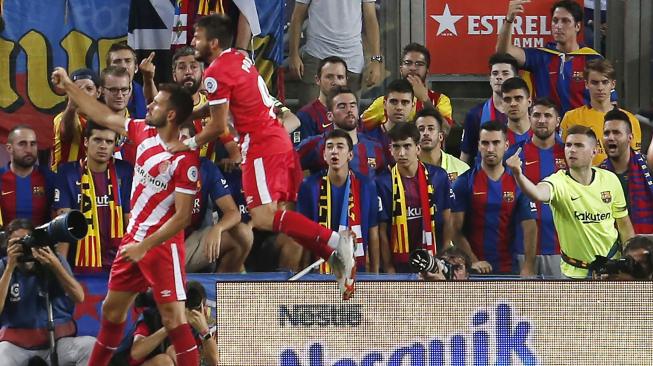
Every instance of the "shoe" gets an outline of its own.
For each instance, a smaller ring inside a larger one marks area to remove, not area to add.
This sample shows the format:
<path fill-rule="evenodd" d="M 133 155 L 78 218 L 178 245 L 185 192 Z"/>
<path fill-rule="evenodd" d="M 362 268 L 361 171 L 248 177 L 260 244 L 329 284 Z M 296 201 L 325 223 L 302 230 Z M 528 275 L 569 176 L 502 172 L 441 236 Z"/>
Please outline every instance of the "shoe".
<path fill-rule="evenodd" d="M 356 264 L 354 256 L 354 250 L 352 233 L 349 231 L 341 231 L 339 234 L 340 238 L 336 249 L 328 260 L 333 273 L 336 277 L 343 300 L 349 300 L 353 295 L 355 291 Z"/>

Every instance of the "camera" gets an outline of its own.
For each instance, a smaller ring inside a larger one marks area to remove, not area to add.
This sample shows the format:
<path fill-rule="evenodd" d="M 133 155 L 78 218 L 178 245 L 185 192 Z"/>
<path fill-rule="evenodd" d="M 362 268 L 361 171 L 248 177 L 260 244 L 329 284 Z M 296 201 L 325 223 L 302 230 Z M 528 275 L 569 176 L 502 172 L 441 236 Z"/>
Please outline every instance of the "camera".
<path fill-rule="evenodd" d="M 73 210 L 60 215 L 51 221 L 34 229 L 31 234 L 25 235 L 16 242 L 22 245 L 22 251 L 23 255 L 19 258 L 19 262 L 31 262 L 35 260 L 31 253 L 32 248 L 49 247 L 53 248 L 56 243 L 63 242 L 75 242 L 84 238 L 87 234 L 88 226 L 84 215 L 78 210 Z"/>
<path fill-rule="evenodd" d="M 444 260 L 432 256 L 431 253 L 424 249 L 416 249 L 410 253 L 409 260 L 410 266 L 418 272 L 442 273 L 446 280 L 451 280 L 454 274 L 453 265 Z"/>
<path fill-rule="evenodd" d="M 617 259 L 611 259 L 601 256 L 596 256 L 596 260 L 589 265 L 589 269 L 598 275 L 615 275 L 619 273 L 624 273 L 630 275 L 636 279 L 647 279 L 650 274 L 644 267 L 643 265 L 638 262 L 631 256 L 627 256 Z"/>

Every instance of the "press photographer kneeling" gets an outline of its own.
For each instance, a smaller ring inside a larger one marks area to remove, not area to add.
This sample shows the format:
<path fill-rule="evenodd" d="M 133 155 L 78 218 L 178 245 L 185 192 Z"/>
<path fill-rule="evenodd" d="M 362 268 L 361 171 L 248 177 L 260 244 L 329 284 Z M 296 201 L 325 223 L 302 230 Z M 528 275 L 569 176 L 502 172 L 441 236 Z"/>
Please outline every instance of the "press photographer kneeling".
<path fill-rule="evenodd" d="M 161 366 L 177 364 L 174 349 L 167 337 L 167 332 L 161 321 L 160 316 L 150 289 L 146 292 L 139 294 L 135 301 L 135 307 L 144 308 L 135 325 L 131 337 L 127 337 L 112 360 L 111 365 L 126 365 Z M 192 328 L 200 352 L 202 365 L 217 365 L 219 361 L 217 344 L 215 338 L 215 327 L 209 327 L 210 309 L 206 302 L 207 298 L 205 289 L 199 282 L 189 281 L 186 286 L 186 316 Z"/>
<path fill-rule="evenodd" d="M 420 273 L 421 278 L 427 281 L 452 280 L 468 280 L 471 269 L 471 260 L 464 251 L 456 247 L 448 247 L 437 257 L 433 257 L 428 251 L 421 249 L 414 250 L 410 255 L 409 262 L 412 268 Z"/>
<path fill-rule="evenodd" d="M 86 234 L 73 231 L 76 224 L 69 222 L 67 215 L 53 220 L 53 222 L 34 229 L 30 221 L 25 219 L 16 219 L 7 225 L 2 244 L 6 255 L 0 261 L 0 320 L 0 359 L 3 365 L 27 365 L 29 361 L 39 357 L 48 361 L 52 365 L 87 365 L 95 339 L 88 336 L 76 337 L 77 328 L 73 318 L 75 303 L 81 303 L 84 298 L 83 288 L 73 276 L 70 268 L 65 259 L 55 254 L 50 239 L 57 238 L 52 229 L 57 228 L 64 230 L 63 237 Z"/>
<path fill-rule="evenodd" d="M 630 280 L 649 281 L 653 279 L 653 237 L 650 235 L 636 235 L 626 242 L 622 257 L 618 259 L 610 259 L 596 255 L 596 260 L 589 265 L 594 279 L 625 280 Z"/>

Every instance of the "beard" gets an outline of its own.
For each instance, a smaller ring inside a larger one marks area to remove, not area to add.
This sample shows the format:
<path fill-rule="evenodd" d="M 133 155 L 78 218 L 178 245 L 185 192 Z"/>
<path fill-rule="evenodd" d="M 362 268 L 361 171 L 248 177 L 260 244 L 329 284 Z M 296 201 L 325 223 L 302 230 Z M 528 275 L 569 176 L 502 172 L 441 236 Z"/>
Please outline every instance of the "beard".
<path fill-rule="evenodd" d="M 193 95 L 199 90 L 200 84 L 200 80 L 196 80 L 192 78 L 185 78 L 179 85 L 184 89 L 187 91 L 192 95 Z M 186 83 L 191 82 L 190 86 Z"/>
<path fill-rule="evenodd" d="M 36 161 L 36 157 L 32 155 L 27 155 L 20 158 L 13 158 L 12 160 L 12 164 L 14 164 L 22 168 L 29 168 L 35 165 Z"/>

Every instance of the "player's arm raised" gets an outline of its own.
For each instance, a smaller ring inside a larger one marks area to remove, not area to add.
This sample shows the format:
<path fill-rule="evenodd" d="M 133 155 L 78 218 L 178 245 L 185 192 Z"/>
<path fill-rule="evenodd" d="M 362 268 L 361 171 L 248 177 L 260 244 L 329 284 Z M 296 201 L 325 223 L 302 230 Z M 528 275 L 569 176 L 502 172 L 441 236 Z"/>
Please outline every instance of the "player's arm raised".
<path fill-rule="evenodd" d="M 210 115 L 211 117 L 200 133 L 191 138 L 184 141 L 183 144 L 176 144 L 168 148 L 170 152 L 174 153 L 190 149 L 195 149 L 211 141 L 215 141 L 228 130 L 227 122 L 229 110 L 229 105 L 227 101 L 223 103 L 209 106 Z"/>
<path fill-rule="evenodd" d="M 541 202 L 549 202 L 551 198 L 551 187 L 546 183 L 541 182 L 536 185 L 532 182 L 524 175 L 522 174 L 520 154 L 522 150 L 520 146 L 511 157 L 506 160 L 506 165 L 512 172 L 516 182 L 520 188 L 531 200 Z"/>
<path fill-rule="evenodd" d="M 122 135 L 126 135 L 125 124 L 125 118 L 114 113 L 105 105 L 88 95 L 73 83 L 64 69 L 60 67 L 56 67 L 51 76 L 51 80 L 54 86 L 66 92 L 68 96 L 78 107 L 78 111 L 87 116 L 91 120 L 116 132 Z"/>
<path fill-rule="evenodd" d="M 531 0 L 511 0 L 509 3 L 506 21 L 502 24 L 497 41 L 496 48 L 496 53 L 507 53 L 516 58 L 520 66 L 525 64 L 526 59 L 525 53 L 522 48 L 514 46 L 512 43 L 512 36 L 513 24 L 517 15 L 524 12 L 524 4 L 529 3 Z"/>

